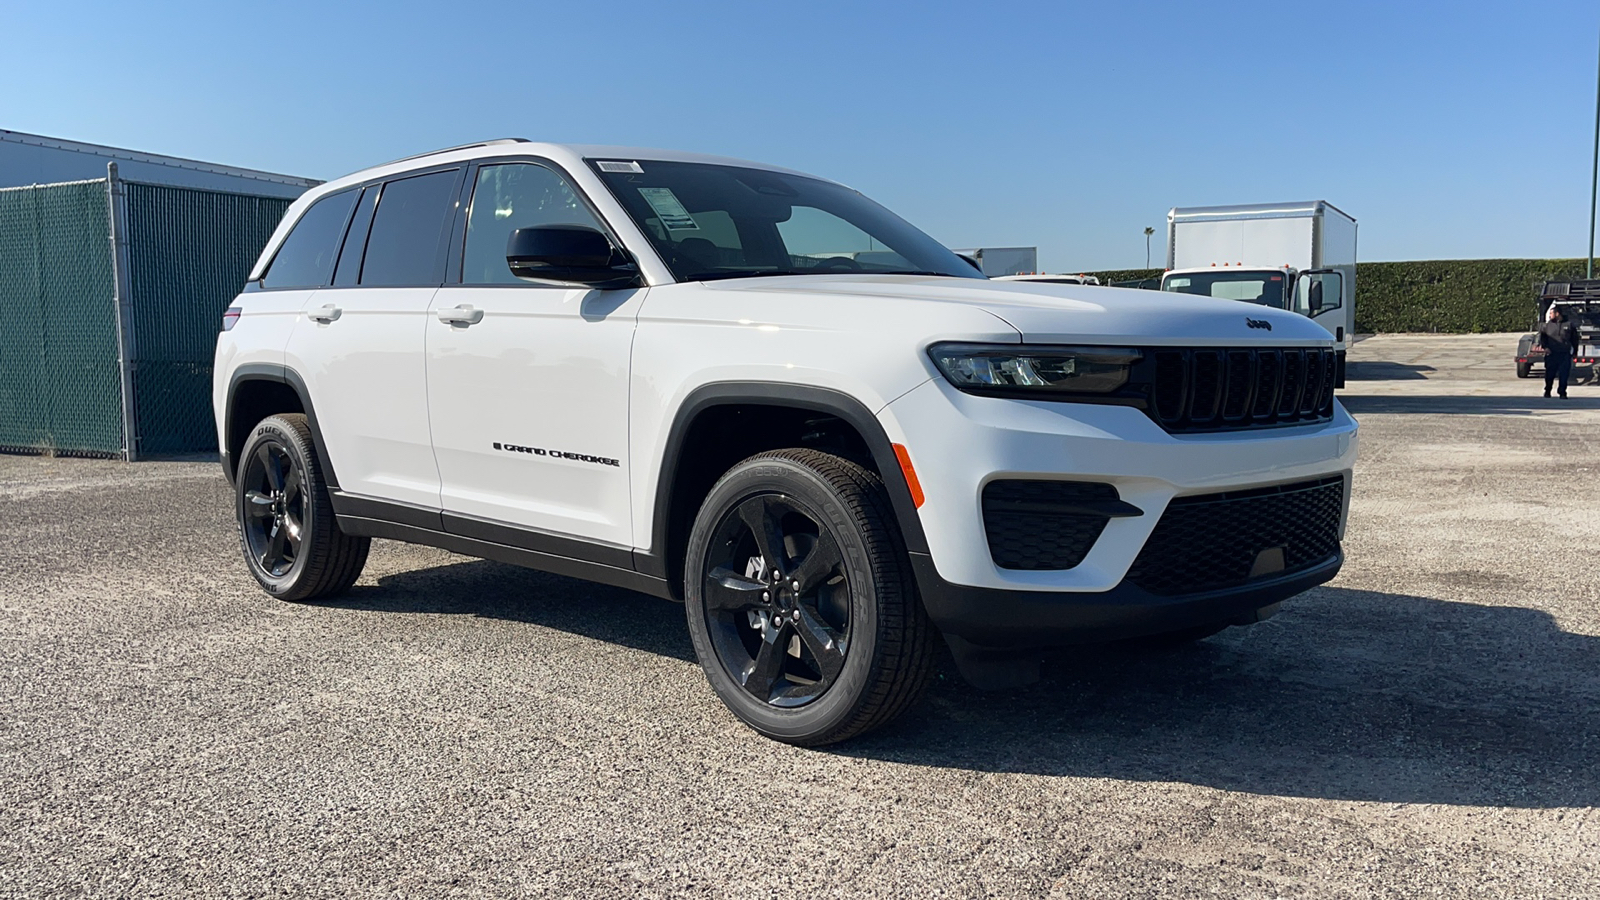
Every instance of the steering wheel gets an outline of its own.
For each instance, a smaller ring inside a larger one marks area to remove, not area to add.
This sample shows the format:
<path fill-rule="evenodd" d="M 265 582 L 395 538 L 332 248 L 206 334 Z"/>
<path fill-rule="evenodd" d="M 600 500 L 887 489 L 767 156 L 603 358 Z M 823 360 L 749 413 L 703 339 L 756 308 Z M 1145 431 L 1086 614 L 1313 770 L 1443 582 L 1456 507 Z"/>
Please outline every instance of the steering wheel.
<path fill-rule="evenodd" d="M 849 271 L 862 271 L 861 265 L 855 260 L 848 257 L 837 256 L 824 259 L 816 263 L 812 268 L 816 270 L 826 270 L 837 269 Z"/>

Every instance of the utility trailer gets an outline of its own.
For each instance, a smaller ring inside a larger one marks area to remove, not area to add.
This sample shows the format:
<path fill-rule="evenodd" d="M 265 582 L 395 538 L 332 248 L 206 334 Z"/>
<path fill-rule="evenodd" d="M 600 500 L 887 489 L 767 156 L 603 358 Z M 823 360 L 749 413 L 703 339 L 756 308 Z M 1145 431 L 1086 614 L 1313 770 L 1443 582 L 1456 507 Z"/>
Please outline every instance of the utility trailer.
<path fill-rule="evenodd" d="M 1516 373 L 1519 378 L 1530 378 L 1536 364 L 1542 374 L 1545 352 L 1534 344 L 1538 329 L 1546 319 L 1549 309 L 1554 307 L 1562 311 L 1568 321 L 1576 327 L 1579 337 L 1579 346 L 1572 362 L 1573 367 L 1572 378 L 1581 381 L 1594 381 L 1600 357 L 1600 280 L 1546 281 L 1541 288 L 1534 331 L 1519 338 L 1516 360 Z"/>

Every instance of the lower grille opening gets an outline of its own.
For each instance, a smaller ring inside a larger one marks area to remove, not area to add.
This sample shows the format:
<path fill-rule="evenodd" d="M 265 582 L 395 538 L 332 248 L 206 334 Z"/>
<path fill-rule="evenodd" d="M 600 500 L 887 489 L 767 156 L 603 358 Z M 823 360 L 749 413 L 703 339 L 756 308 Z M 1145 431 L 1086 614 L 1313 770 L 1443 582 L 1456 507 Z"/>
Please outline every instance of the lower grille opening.
<path fill-rule="evenodd" d="M 997 567 L 1014 570 L 1067 570 L 1081 563 L 1102 533 L 1111 516 L 1095 511 L 1094 506 L 1119 503 L 1119 495 L 1112 485 L 1103 483 L 1018 480 L 997 480 L 985 486 L 982 497 L 984 524 L 991 555 Z"/>
<path fill-rule="evenodd" d="M 1338 529 L 1344 505 L 1345 477 L 1330 477 L 1276 487 L 1174 498 L 1128 573 L 1128 580 L 1153 594 L 1171 596 L 1241 586 L 1256 578 L 1278 577 L 1311 568 L 1334 557 L 1339 551 Z"/>

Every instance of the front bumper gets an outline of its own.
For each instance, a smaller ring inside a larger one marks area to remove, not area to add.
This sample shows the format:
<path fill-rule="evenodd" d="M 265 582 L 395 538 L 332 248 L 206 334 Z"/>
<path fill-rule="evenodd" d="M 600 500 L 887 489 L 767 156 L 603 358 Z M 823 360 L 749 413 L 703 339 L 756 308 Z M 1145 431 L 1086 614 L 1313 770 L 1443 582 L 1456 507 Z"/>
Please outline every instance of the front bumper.
<path fill-rule="evenodd" d="M 1281 576 L 1262 576 L 1237 587 L 1157 596 L 1128 581 L 1129 572 L 1174 498 L 1287 485 L 1341 474 L 1347 479 L 1338 535 L 1341 539 L 1348 509 L 1348 478 L 1357 453 L 1357 423 L 1337 404 L 1330 422 L 1202 434 L 1169 434 L 1137 408 L 979 397 L 959 392 L 936 378 L 894 401 L 878 414 L 892 440 L 906 446 L 926 498 L 918 512 L 928 551 L 911 556 L 928 612 L 945 632 L 988 646 L 1044 645 L 1114 639 L 1230 620 L 1279 601 L 1335 576 L 1343 559 L 1338 553 Z M 1141 515 L 1110 519 L 1081 562 L 1069 569 L 1029 570 L 1000 568 L 991 556 L 981 500 L 985 485 L 997 479 L 1085 481 L 1113 484 L 1120 499 L 1140 509 Z"/>
<path fill-rule="evenodd" d="M 1342 565 L 1343 553 L 1317 566 L 1279 577 L 1258 579 L 1239 587 L 1178 596 L 1157 596 L 1126 581 L 1105 593 L 1073 593 L 976 588 L 951 584 L 939 576 L 927 554 L 911 554 L 911 561 L 927 613 L 941 631 L 984 647 L 1007 648 L 1055 647 L 1076 644 L 1105 642 L 1178 631 L 1193 627 L 1251 618 L 1252 614 L 1336 577 Z"/>

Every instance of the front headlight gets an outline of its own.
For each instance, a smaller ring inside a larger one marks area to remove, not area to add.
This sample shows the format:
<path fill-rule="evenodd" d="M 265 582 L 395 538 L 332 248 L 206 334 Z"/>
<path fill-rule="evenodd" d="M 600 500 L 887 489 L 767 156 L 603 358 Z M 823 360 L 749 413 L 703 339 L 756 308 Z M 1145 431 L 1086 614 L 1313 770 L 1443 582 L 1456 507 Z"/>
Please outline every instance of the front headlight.
<path fill-rule="evenodd" d="M 940 343 L 929 347 L 930 357 L 939 370 L 953 386 L 968 393 L 1016 396 L 1037 396 L 1041 399 L 1067 399 L 1074 395 L 1103 395 L 1115 393 L 1128 384 L 1132 367 L 1144 357 L 1140 350 L 1125 348 Z"/>

